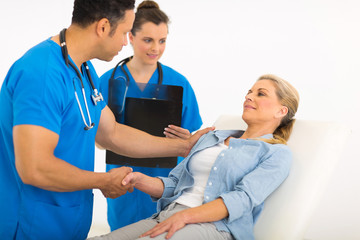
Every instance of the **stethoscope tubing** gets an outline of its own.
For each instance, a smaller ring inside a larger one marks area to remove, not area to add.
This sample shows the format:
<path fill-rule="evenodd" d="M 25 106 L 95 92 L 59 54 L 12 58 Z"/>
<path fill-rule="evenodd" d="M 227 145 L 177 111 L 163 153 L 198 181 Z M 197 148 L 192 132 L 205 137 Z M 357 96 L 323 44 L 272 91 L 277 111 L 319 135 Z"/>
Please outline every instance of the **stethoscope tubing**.
<path fill-rule="evenodd" d="M 117 63 L 112 72 L 109 82 L 121 78 L 124 80 L 125 84 L 125 89 L 123 98 L 122 103 L 121 109 L 119 114 L 122 114 L 124 110 L 126 97 L 127 93 L 130 83 L 130 78 L 128 74 L 124 68 L 124 64 L 125 66 L 132 58 L 132 56 L 122 60 Z M 163 80 L 163 73 L 161 64 L 158 62 L 157 61 L 158 77 L 158 84 L 161 85 Z M 125 78 L 122 76 L 115 78 L 114 79 L 116 71 L 119 66 L 120 66 L 122 72 L 124 73 L 125 77 Z"/>
<path fill-rule="evenodd" d="M 80 110 L 81 115 L 84 123 L 86 125 L 85 130 L 88 130 L 92 128 L 95 124 L 93 123 L 92 122 L 88 107 L 86 107 L 87 113 L 89 119 L 90 125 L 88 125 L 85 119 L 80 102 L 78 96 L 77 91 L 76 93 L 75 82 L 74 85 L 75 91 L 75 95 L 77 102 L 78 106 Z M 87 106 L 87 100 L 86 100 L 84 88 L 82 88 L 82 93 L 85 105 Z"/>
<path fill-rule="evenodd" d="M 92 122 L 87 102 L 85 92 L 83 81 L 80 73 L 75 65 L 69 60 L 68 55 L 68 51 L 66 45 L 65 35 L 66 29 L 63 29 L 60 33 L 59 38 L 60 36 L 60 44 L 63 57 L 67 66 L 71 66 L 76 73 L 81 83 L 81 90 L 83 97 L 87 114 L 89 121 L 89 125 L 87 122 L 84 115 L 79 99 L 76 89 L 75 82 L 73 81 L 75 97 L 85 126 L 84 130 L 89 130 L 95 126 L 95 123 Z M 86 62 L 82 63 L 84 65 L 88 80 L 90 84 L 93 91 L 93 94 L 91 95 L 94 105 L 97 105 L 97 102 L 102 101 L 103 101 L 103 99 L 102 95 L 96 88 L 93 83 L 89 68 Z"/>

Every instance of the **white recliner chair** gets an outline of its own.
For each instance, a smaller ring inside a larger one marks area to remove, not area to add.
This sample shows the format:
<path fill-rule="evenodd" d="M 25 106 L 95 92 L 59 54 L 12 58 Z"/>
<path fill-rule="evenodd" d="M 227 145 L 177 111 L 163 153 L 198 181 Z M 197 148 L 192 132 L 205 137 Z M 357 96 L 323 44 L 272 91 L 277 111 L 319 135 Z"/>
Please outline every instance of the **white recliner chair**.
<path fill-rule="evenodd" d="M 255 225 L 254 231 L 256 240 L 302 240 L 304 236 L 313 211 L 319 202 L 319 200 L 326 187 L 332 173 L 341 155 L 343 149 L 351 131 L 345 126 L 332 122 L 326 122 L 303 120 L 297 119 L 294 125 L 293 131 L 288 143 L 293 153 L 293 164 L 289 176 L 281 186 L 266 199 L 264 209 Z M 246 129 L 246 124 L 242 119 L 240 115 L 222 115 L 217 120 L 214 125 L 218 130 L 230 130 L 231 129 L 242 130 Z"/>

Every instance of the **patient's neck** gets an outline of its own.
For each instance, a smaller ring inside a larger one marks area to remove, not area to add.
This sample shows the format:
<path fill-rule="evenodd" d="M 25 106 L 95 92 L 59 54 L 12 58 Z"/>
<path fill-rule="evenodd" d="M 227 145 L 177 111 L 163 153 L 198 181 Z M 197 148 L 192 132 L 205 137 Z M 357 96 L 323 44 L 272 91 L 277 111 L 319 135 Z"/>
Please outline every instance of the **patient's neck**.
<path fill-rule="evenodd" d="M 272 134 L 275 130 L 277 128 L 271 125 L 267 126 L 262 124 L 263 125 L 248 125 L 248 127 L 245 131 L 243 135 L 240 137 L 241 139 L 256 138 L 263 136 L 267 134 Z"/>

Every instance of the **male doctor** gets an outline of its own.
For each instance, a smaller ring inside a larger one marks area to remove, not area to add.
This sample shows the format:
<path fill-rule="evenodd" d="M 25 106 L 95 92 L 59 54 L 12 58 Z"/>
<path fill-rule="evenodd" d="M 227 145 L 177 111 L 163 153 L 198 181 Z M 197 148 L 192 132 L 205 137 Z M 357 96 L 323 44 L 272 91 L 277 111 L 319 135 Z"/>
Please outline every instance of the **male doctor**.
<path fill-rule="evenodd" d="M 91 224 L 93 201 L 92 188 L 100 189 L 105 197 L 116 198 L 132 190 L 124 187 L 121 183 L 123 177 L 130 172 L 131 168 L 125 167 L 114 169 L 107 173 L 94 173 L 94 161 L 95 141 L 100 145 L 119 154 L 136 157 L 186 156 L 199 137 L 210 129 L 201 130 L 188 141 L 155 137 L 135 129 L 116 123 L 113 115 L 97 91 L 99 84 L 98 77 L 90 61 L 95 58 L 109 62 L 127 43 L 127 33 L 131 30 L 134 18 L 134 0 L 75 0 L 71 25 L 59 35 L 49 38 L 32 48 L 13 64 L 6 77 L 1 88 L 0 99 L 0 239 L 86 239 Z"/>

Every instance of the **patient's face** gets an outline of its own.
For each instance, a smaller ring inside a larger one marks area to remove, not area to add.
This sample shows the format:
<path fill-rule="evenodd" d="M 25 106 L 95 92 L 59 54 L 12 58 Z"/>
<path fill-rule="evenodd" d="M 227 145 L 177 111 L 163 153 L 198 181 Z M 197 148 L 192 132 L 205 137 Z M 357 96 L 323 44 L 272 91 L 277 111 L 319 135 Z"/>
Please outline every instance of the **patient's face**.
<path fill-rule="evenodd" d="M 280 123 L 282 116 L 281 112 L 284 107 L 281 104 L 276 94 L 276 89 L 273 81 L 269 80 L 261 80 L 256 82 L 246 95 L 245 100 L 243 107 L 243 118 L 245 122 L 250 123 L 263 123 L 267 122 Z"/>

